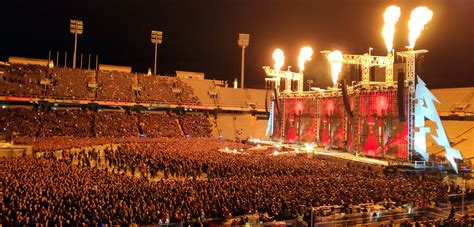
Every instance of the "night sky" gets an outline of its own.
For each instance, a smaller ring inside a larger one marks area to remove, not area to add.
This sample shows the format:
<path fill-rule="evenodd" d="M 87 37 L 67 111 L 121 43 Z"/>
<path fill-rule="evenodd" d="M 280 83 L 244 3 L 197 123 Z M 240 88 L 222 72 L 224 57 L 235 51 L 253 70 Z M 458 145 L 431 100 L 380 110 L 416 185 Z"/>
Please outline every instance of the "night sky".
<path fill-rule="evenodd" d="M 400 6 L 402 14 L 397 27 L 394 48 L 401 51 L 408 43 L 408 33 L 407 24 L 411 10 L 420 5 L 428 6 L 435 14 L 417 42 L 417 48 L 431 51 L 425 56 L 420 75 L 430 88 L 474 86 L 474 76 L 472 72 L 474 63 L 474 31 L 474 0 L 391 1 L 379 0 L 183 0 L 120 0 L 114 1 L 92 0 L 71 1 L 63 0 L 3 0 L 0 9 L 0 61 L 6 61 L 9 56 L 48 58 L 48 51 L 52 50 L 54 59 L 57 50 L 68 53 L 69 65 L 72 65 L 73 35 L 69 33 L 69 19 L 84 20 L 84 34 L 78 38 L 78 53 L 99 54 L 101 63 L 132 66 L 134 72 L 144 72 L 153 67 L 153 46 L 150 41 L 150 33 L 152 29 L 164 31 L 164 40 L 158 51 L 158 74 L 174 74 L 174 70 L 203 71 L 209 79 L 215 78 L 232 82 L 234 78 L 240 78 L 240 49 L 237 44 L 238 33 L 250 33 L 250 45 L 246 50 L 246 87 L 263 88 L 265 75 L 261 67 L 265 65 L 273 65 L 272 52 L 277 47 L 285 50 L 286 62 L 296 68 L 299 49 L 304 45 L 310 45 L 314 50 L 313 61 L 306 64 L 306 79 L 315 80 L 313 86 L 325 87 L 331 85 L 329 66 L 318 51 L 338 49 L 344 53 L 361 54 L 373 47 L 373 55 L 386 55 L 386 49 L 380 34 L 383 26 L 383 12 L 391 3 Z"/>

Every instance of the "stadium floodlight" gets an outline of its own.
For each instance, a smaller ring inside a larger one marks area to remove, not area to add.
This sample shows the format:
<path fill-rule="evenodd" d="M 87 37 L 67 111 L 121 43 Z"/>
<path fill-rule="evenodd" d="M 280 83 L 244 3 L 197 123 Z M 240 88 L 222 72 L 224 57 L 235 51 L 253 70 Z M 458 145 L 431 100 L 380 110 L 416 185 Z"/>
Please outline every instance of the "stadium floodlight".
<path fill-rule="evenodd" d="M 163 36 L 163 32 L 162 31 L 158 31 L 152 30 L 151 33 L 151 41 L 154 45 L 155 43 L 154 61 L 154 68 L 153 75 L 156 76 L 156 72 L 157 58 L 157 46 L 162 43 Z"/>
<path fill-rule="evenodd" d="M 238 45 L 242 48 L 241 65 L 241 87 L 243 90 L 244 86 L 244 66 L 245 58 L 244 60 L 245 53 L 245 49 L 249 44 L 249 39 L 250 35 L 248 34 L 243 33 L 239 33 L 238 41 Z"/>
<path fill-rule="evenodd" d="M 75 37 L 74 47 L 73 60 L 73 69 L 77 68 L 76 67 L 76 59 L 77 41 L 77 36 L 83 33 L 83 21 L 75 20 L 70 20 L 70 31 Z"/>

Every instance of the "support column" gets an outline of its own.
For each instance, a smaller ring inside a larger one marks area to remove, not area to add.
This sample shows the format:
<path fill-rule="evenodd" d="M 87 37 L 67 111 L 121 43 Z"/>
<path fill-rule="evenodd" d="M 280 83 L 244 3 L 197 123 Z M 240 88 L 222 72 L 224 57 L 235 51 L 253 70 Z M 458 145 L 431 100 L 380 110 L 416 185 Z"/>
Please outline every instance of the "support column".
<path fill-rule="evenodd" d="M 385 82 L 391 84 L 393 84 L 393 70 L 394 58 L 392 54 L 390 52 L 387 56 L 388 64 L 385 69 Z"/>
<path fill-rule="evenodd" d="M 370 55 L 366 54 L 364 54 L 362 65 L 362 84 L 369 84 L 370 78 Z"/>
<path fill-rule="evenodd" d="M 290 92 L 291 92 L 291 82 L 292 82 L 291 78 L 287 78 L 289 77 L 285 78 L 285 91 Z"/>
<path fill-rule="evenodd" d="M 304 86 L 304 78 L 303 80 L 304 76 L 302 71 L 300 74 L 300 77 L 298 81 L 297 82 L 297 91 L 299 92 L 303 92 Z"/>

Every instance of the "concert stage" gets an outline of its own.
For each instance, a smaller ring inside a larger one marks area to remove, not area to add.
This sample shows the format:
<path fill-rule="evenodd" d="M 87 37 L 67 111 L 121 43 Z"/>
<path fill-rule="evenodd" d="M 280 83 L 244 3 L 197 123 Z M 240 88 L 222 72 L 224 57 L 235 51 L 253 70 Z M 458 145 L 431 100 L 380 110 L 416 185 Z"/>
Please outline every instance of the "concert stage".
<path fill-rule="evenodd" d="M 339 150 L 333 149 L 328 150 L 324 148 L 318 147 L 311 147 L 310 153 L 320 155 L 338 158 L 346 160 L 351 161 L 367 164 L 382 166 L 389 166 L 389 162 L 386 160 L 372 158 L 360 156 L 356 154 L 348 152 L 344 152 Z M 273 147 L 276 149 L 283 149 L 288 150 L 288 154 L 295 154 L 297 150 L 302 153 L 308 153 L 307 151 L 308 147 L 304 145 L 294 144 L 282 143 L 271 141 L 263 141 L 259 140 L 258 144 L 266 145 L 269 147 Z"/>
<path fill-rule="evenodd" d="M 399 52 L 389 51 L 386 56 L 374 56 L 369 52 L 362 55 L 343 54 L 339 51 L 321 51 L 322 55 L 327 59 L 331 67 L 334 86 L 326 89 L 312 88 L 308 91 L 303 90 L 303 67 L 300 66 L 300 72 L 285 71 L 281 70 L 284 58 L 282 50 L 276 49 L 273 56 L 275 60 L 275 69 L 265 66 L 267 89 L 271 89 L 272 101 L 269 110 L 267 133 L 271 140 L 283 144 L 315 144 L 317 152 L 336 157 L 380 165 L 388 165 L 395 162 L 402 166 L 419 166 L 420 162 L 426 163 L 431 160 L 427 151 L 426 136 L 432 136 L 438 145 L 445 148 L 445 157 L 455 172 L 458 172 L 457 161 L 464 159 L 459 151 L 451 147 L 434 103 L 438 102 L 415 71 L 415 62 L 418 56 L 429 51 L 423 50 L 415 50 L 410 46 L 408 50 Z M 371 70 L 375 66 L 385 69 L 385 81 L 371 81 Z M 398 63 L 398 74 L 394 75 L 394 55 L 399 56 L 402 61 Z M 436 128 L 425 127 L 426 120 L 435 122 Z M 334 150 L 343 150 L 347 153 L 331 152 Z M 360 74 L 358 68 L 362 69 Z"/>

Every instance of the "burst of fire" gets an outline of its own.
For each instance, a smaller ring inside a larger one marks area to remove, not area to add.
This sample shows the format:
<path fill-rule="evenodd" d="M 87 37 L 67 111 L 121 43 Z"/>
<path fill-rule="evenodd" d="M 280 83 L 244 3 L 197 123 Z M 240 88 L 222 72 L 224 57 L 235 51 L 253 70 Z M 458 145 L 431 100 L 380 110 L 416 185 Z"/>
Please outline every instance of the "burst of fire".
<path fill-rule="evenodd" d="M 331 73 L 333 81 L 333 84 L 336 85 L 338 78 L 338 77 L 342 70 L 343 60 L 343 56 L 341 51 L 335 50 L 337 51 L 333 51 L 328 54 L 328 59 L 331 66 Z"/>
<path fill-rule="evenodd" d="M 302 71 L 303 73 L 305 65 L 303 64 L 307 61 L 310 61 L 312 56 L 313 52 L 312 48 L 308 46 L 304 46 L 306 47 L 301 48 L 300 53 L 298 59 L 298 65 L 301 73 Z"/>
<path fill-rule="evenodd" d="M 384 14 L 384 24 L 385 22 L 382 32 L 382 36 L 384 39 L 386 47 L 388 52 L 391 52 L 393 48 L 393 41 L 395 30 L 395 25 L 398 21 L 401 13 L 399 7 L 397 6 L 392 5 L 388 7 L 387 7 Z"/>
<path fill-rule="evenodd" d="M 420 6 L 420 7 L 415 8 L 411 13 L 410 19 L 408 24 L 409 30 L 409 46 L 410 48 L 414 48 L 417 39 L 420 35 L 422 30 L 423 30 L 425 25 L 432 19 L 433 13 L 431 10 L 424 6 Z"/>
<path fill-rule="evenodd" d="M 285 57 L 283 51 L 281 49 L 277 48 L 273 53 L 273 58 L 275 62 L 274 66 L 275 70 L 280 71 L 281 67 L 284 65 L 284 61 Z"/>

